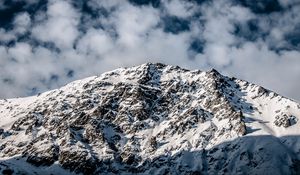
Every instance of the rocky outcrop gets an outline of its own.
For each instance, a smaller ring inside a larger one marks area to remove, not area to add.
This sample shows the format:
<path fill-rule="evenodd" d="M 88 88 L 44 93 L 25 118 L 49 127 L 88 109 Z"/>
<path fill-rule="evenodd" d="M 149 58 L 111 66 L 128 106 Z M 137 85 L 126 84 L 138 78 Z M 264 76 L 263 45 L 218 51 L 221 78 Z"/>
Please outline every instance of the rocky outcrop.
<path fill-rule="evenodd" d="M 286 114 L 279 114 L 281 115 L 276 115 L 275 118 L 274 124 L 279 127 L 283 126 L 284 127 L 286 128 L 297 123 L 297 118 L 295 116 Z"/>
<path fill-rule="evenodd" d="M 150 63 L 136 67 L 124 69 L 123 68 L 94 77 L 72 83 L 60 89 L 41 94 L 36 97 L 31 97 L 32 101 L 24 107 L 13 103 L 3 102 L 2 107 L 7 109 L 12 121 L 8 128 L 0 129 L 0 158 L 20 156 L 29 163 L 37 167 L 57 165 L 74 173 L 93 174 L 103 174 L 112 173 L 116 174 L 131 173 L 151 174 L 155 172 L 161 174 L 169 172 L 168 167 L 177 168 L 176 172 L 186 174 L 213 174 L 219 172 L 227 173 L 226 164 L 222 167 L 215 153 L 221 151 L 225 154 L 225 150 L 234 148 L 212 148 L 225 140 L 236 139 L 248 133 L 244 114 L 252 113 L 255 108 L 250 104 L 246 103 L 242 96 L 243 84 L 248 87 L 248 83 L 242 83 L 235 79 L 226 77 L 214 70 L 206 72 L 185 70 L 178 67 Z M 189 155 L 185 150 L 194 150 L 198 154 L 191 156 L 202 161 L 200 168 L 193 169 L 180 160 Z M 291 116 L 284 115 L 275 117 L 274 125 L 287 127 L 297 120 Z M 255 98 L 270 94 L 267 90 L 260 88 L 256 91 Z M 252 156 L 245 152 L 240 158 L 246 161 Z"/>

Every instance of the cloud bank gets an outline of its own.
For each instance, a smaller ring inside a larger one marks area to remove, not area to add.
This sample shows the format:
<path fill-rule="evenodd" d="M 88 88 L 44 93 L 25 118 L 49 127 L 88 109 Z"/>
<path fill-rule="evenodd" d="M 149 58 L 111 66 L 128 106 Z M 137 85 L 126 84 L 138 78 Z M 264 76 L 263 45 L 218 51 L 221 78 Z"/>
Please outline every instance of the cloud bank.
<path fill-rule="evenodd" d="M 139 1 L 135 0 L 124 1 L 112 0 L 91 0 L 87 1 L 63 0 L 29 0 L 25 1 L 13 0 L 0 2 L 0 98 L 7 98 L 31 95 L 61 86 L 73 80 L 99 74 L 119 67 L 136 65 L 147 62 L 160 62 L 192 69 L 198 69 L 207 70 L 211 68 L 217 68 L 221 73 L 250 81 L 264 86 L 281 94 L 300 101 L 300 13 L 300 3 L 292 0 L 268 0 L 255 3 L 250 0 L 216 0 L 212 1 L 158 0 Z"/>

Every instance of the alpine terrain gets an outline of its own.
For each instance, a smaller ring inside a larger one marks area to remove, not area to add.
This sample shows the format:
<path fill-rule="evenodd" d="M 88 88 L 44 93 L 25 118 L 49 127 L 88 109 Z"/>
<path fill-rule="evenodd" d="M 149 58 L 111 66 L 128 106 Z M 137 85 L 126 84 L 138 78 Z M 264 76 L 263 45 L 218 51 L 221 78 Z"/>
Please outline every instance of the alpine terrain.
<path fill-rule="evenodd" d="M 202 174 L 262 174 L 266 175 L 289 174 L 300 174 L 300 105 L 294 101 L 286 98 L 262 87 L 242 80 L 222 75 L 215 70 L 205 72 L 198 70 L 192 71 L 169 65 L 149 63 L 130 68 L 121 68 L 96 76 L 73 82 L 61 88 L 30 97 L 0 100 L 0 173 L 5 174 L 116 174 L 158 174 L 187 174 L 191 175 Z"/>

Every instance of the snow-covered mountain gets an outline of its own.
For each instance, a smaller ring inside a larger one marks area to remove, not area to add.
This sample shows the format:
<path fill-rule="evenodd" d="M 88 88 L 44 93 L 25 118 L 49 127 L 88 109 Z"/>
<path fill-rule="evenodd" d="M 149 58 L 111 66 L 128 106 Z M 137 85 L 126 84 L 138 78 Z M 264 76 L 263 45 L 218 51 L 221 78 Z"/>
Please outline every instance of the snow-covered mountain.
<path fill-rule="evenodd" d="M 286 98 L 257 85 L 241 80 L 224 76 L 213 70 L 207 72 L 186 70 L 179 67 L 148 63 L 133 68 L 122 68 L 96 76 L 73 82 L 61 88 L 40 94 L 32 97 L 0 100 L 0 171 L 4 174 L 120 174 L 271 174 L 300 174 L 300 105 L 294 101 Z"/>

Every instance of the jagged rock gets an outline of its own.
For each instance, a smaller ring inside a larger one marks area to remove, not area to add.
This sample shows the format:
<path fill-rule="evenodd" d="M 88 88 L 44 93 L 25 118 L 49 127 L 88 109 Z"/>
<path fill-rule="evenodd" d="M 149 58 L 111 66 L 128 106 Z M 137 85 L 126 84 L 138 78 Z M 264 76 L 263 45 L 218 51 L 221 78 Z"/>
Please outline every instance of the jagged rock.
<path fill-rule="evenodd" d="M 76 152 L 69 150 L 71 151 L 64 151 L 64 150 L 60 152 L 59 158 L 59 162 L 62 166 L 62 167 L 72 170 L 70 171 L 74 171 L 77 173 L 81 172 L 84 174 L 91 174 L 95 172 L 96 170 L 97 161 L 92 157 L 90 156 L 88 152 L 84 151 L 76 151 Z"/>
<path fill-rule="evenodd" d="M 275 119 L 274 124 L 279 127 L 282 126 L 286 128 L 298 122 L 297 121 L 297 120 L 295 116 L 284 114 L 279 115 L 275 116 Z"/>
<path fill-rule="evenodd" d="M 150 145 L 151 151 L 155 151 L 157 149 L 158 145 L 156 138 L 157 137 L 151 137 L 150 140 Z"/>
<path fill-rule="evenodd" d="M 45 149 L 40 149 L 36 147 L 34 147 L 39 145 L 35 144 L 35 146 L 33 146 L 28 147 L 28 149 L 24 151 L 23 156 L 28 158 L 26 160 L 26 161 L 36 166 L 47 166 L 51 165 L 56 161 L 58 160 L 59 154 L 59 147 L 54 145 L 50 145 L 46 147 L 49 147 Z M 42 145 L 41 143 L 40 145 Z"/>
<path fill-rule="evenodd" d="M 278 127 L 272 127 L 273 122 L 277 126 L 284 126 L 288 132 L 291 127 L 299 127 L 297 121 L 300 115 L 300 105 L 281 96 L 271 95 L 268 90 L 245 81 L 227 77 L 214 70 L 206 72 L 186 70 L 178 67 L 150 63 L 131 68 L 122 68 L 100 75 L 71 83 L 60 89 L 44 93 L 37 96 L 20 99 L 0 100 L 0 132 L 0 168 L 13 168 L 15 173 L 24 171 L 28 174 L 43 174 L 42 167 L 57 168 L 61 167 L 73 173 L 94 174 L 260 174 L 267 172 L 279 172 L 279 166 L 275 166 L 270 171 L 268 161 L 273 164 L 275 160 L 288 160 L 281 163 L 286 167 L 297 167 L 297 162 L 292 160 L 300 159 L 299 151 L 289 150 L 277 151 L 287 153 L 292 152 L 294 156 L 286 155 L 280 155 L 273 159 L 267 156 L 278 153 L 272 152 L 262 153 L 272 149 L 255 149 L 257 144 L 261 147 L 268 144 L 272 145 L 278 142 L 273 139 L 249 139 L 248 134 L 258 131 L 266 135 L 271 135 L 277 132 Z M 29 163 L 38 168 L 30 170 L 19 169 L 13 166 L 19 162 L 23 164 Z M 295 139 L 279 143 L 287 145 L 283 148 L 292 148 L 299 142 Z M 284 102 L 282 106 L 271 106 L 279 101 Z M 275 110 L 276 116 L 275 121 L 269 121 L 273 116 Z M 281 171 L 288 175 L 292 171 Z M 248 145 L 254 146 L 249 150 Z"/>

